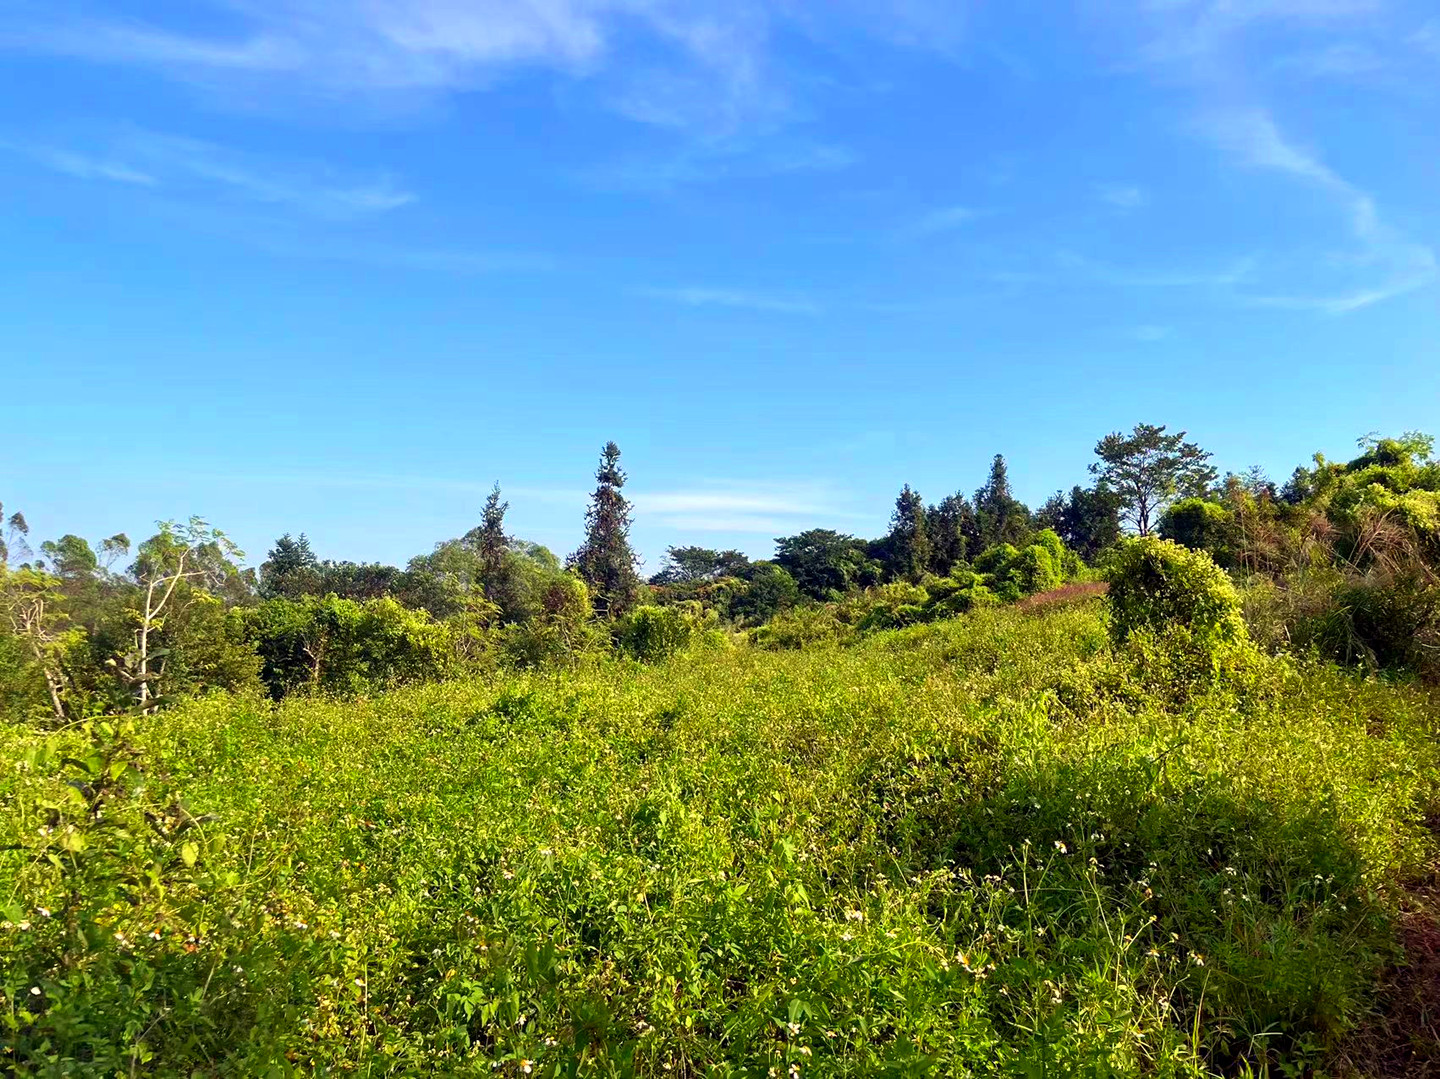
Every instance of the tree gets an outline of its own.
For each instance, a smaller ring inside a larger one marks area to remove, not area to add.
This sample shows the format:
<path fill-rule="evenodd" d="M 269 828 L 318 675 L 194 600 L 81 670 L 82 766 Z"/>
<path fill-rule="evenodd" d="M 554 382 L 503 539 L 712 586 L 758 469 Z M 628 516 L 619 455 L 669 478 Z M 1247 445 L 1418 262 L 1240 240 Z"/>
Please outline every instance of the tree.
<path fill-rule="evenodd" d="M 968 549 L 967 535 L 974 530 L 974 512 L 967 498 L 957 493 L 949 496 L 927 510 L 926 532 L 930 547 L 930 570 L 938 576 L 947 576 L 955 566 L 965 560 Z"/>
<path fill-rule="evenodd" d="M 153 710 L 150 682 L 163 673 L 163 654 L 152 655 L 152 637 L 162 628 L 166 611 L 176 599 L 177 591 L 184 582 L 194 582 L 217 589 L 239 572 L 229 559 L 243 557 L 243 552 L 222 532 L 198 517 L 193 517 L 183 526 L 171 521 L 159 522 L 157 534 L 142 545 L 132 573 L 141 590 L 140 602 L 133 614 L 136 622 L 133 653 L 126 657 L 126 669 L 122 673 L 134 685 L 141 710 Z M 159 670 L 151 670 L 151 659 L 161 660 Z"/>
<path fill-rule="evenodd" d="M 665 562 L 660 571 L 651 578 L 651 584 L 665 586 L 697 584 L 714 581 L 724 577 L 743 577 L 751 565 L 747 556 L 737 550 L 718 551 L 697 546 L 672 546 L 667 549 Z"/>
<path fill-rule="evenodd" d="M 977 525 L 977 550 L 983 550 L 997 544 L 1008 543 L 1022 547 L 1031 530 L 1029 509 L 1013 496 L 1009 481 L 1007 464 L 1003 455 L 995 454 L 987 481 L 975 494 L 974 509 Z"/>
<path fill-rule="evenodd" d="M 810 529 L 795 536 L 778 538 L 775 562 L 789 573 L 802 593 L 816 599 L 825 600 L 834 598 L 846 591 L 859 580 L 867 560 L 864 541 L 827 529 Z"/>
<path fill-rule="evenodd" d="M 927 531 L 926 511 L 922 497 L 906 483 L 898 496 L 895 504 L 887 546 L 888 564 L 891 576 L 918 584 L 929 568 L 931 557 L 931 546 Z"/>
<path fill-rule="evenodd" d="M 298 539 L 293 539 L 287 532 L 278 539 L 260 568 L 260 593 L 265 599 L 280 596 L 291 598 L 319 592 L 321 583 L 318 560 L 305 534 L 301 533 Z"/>
<path fill-rule="evenodd" d="M 752 564 L 746 574 L 746 589 L 731 603 L 731 613 L 740 619 L 756 624 L 764 623 L 779 613 L 795 606 L 800 601 L 800 591 L 795 580 L 787 570 L 773 562 L 760 561 Z"/>
<path fill-rule="evenodd" d="M 482 561 L 482 574 L 488 590 L 493 582 L 498 582 L 503 569 L 505 555 L 509 548 L 509 540 L 504 530 L 504 517 L 509 504 L 500 500 L 500 488 L 497 481 L 493 487 L 483 510 L 482 521 L 477 539 Z"/>
<path fill-rule="evenodd" d="M 1130 435 L 1117 432 L 1107 435 L 1096 444 L 1095 451 L 1100 460 L 1089 465 L 1091 473 L 1099 477 L 1101 483 L 1119 495 L 1123 514 L 1141 537 L 1151 535 L 1152 522 L 1178 497 L 1202 497 L 1217 478 L 1217 470 L 1208 464 L 1211 454 L 1192 443 L 1184 441 L 1186 433 L 1166 434 L 1166 426 L 1137 424 Z"/>
<path fill-rule="evenodd" d="M 570 562 L 589 587 L 595 610 L 603 617 L 612 619 L 624 614 L 636 601 L 639 591 L 636 558 L 629 544 L 628 536 L 631 519 L 631 507 L 621 492 L 627 477 L 619 466 L 621 452 L 614 441 L 606 443 L 596 475 L 597 485 L 586 516 L 587 532 L 585 543 L 571 558 Z"/>
<path fill-rule="evenodd" d="M 15 511 L 6 519 L 3 514 L 3 505 L 0 505 L 0 563 L 7 563 L 12 553 L 19 555 L 30 554 L 30 549 L 26 541 L 30 529 L 22 513 Z"/>
<path fill-rule="evenodd" d="M 1075 484 L 1067 495 L 1059 491 L 1049 499 L 1036 516 L 1036 525 L 1054 530 L 1069 548 L 1090 563 L 1103 550 L 1117 542 L 1121 534 L 1119 496 L 1102 485 L 1087 489 Z"/>

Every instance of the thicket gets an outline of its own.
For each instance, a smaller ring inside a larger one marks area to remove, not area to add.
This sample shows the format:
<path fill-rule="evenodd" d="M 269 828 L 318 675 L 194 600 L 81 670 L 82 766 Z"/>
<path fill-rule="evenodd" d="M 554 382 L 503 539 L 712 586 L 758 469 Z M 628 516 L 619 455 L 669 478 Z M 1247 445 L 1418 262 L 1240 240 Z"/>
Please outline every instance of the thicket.
<path fill-rule="evenodd" d="M 1127 648 L 1149 623 L 1119 641 L 1095 604 L 1036 614 L 1007 609 L 871 635 L 852 648 L 681 650 L 654 666 L 608 658 L 559 675 L 541 670 L 413 687 L 359 701 L 213 696 L 165 712 L 66 727 L 0 726 L 0 1045 L 12 1075 L 363 1073 L 531 1076 L 1154 1075 L 1309 1074 L 1341 1060 L 1393 949 L 1397 889 L 1434 854 L 1422 819 L 1439 804 L 1440 753 L 1433 708 L 1419 692 L 1260 652 L 1242 677 L 1203 672 L 1182 698 L 1137 679 Z M 1213 577 L 1162 544 L 1163 595 L 1181 624 L 1211 626 Z M 668 642 L 674 610 L 632 611 L 626 640 Z M 1152 557 L 1135 554 L 1112 580 L 1151 589 Z"/>

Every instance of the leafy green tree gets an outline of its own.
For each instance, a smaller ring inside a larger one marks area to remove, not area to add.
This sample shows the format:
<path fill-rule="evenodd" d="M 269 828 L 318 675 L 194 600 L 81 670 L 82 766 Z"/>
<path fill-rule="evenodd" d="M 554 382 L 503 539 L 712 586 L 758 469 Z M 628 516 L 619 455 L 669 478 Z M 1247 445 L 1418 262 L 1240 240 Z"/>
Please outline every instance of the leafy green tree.
<path fill-rule="evenodd" d="M 867 560 L 865 543 L 857 538 L 827 529 L 810 529 L 795 536 L 778 538 L 775 563 L 787 571 L 803 594 L 821 600 L 836 598 L 860 581 Z"/>
<path fill-rule="evenodd" d="M 651 578 L 651 584 L 662 586 L 686 585 L 710 582 L 726 577 L 744 577 L 751 565 L 748 557 L 738 550 L 719 551 L 697 546 L 672 546 L 667 549 L 665 562 L 660 571 Z"/>
<path fill-rule="evenodd" d="M 926 532 L 930 545 L 930 571 L 938 576 L 948 576 L 954 567 L 966 559 L 968 548 L 968 536 L 975 531 L 974 512 L 967 498 L 957 493 L 949 496 L 927 510 Z"/>
<path fill-rule="evenodd" d="M 1193 550 L 1205 551 L 1223 568 L 1233 564 L 1232 542 L 1235 520 L 1230 510 L 1220 503 L 1200 498 L 1178 500 L 1169 507 L 1159 521 L 1158 532 L 1161 538 L 1171 540 Z"/>
<path fill-rule="evenodd" d="M 997 454 L 993 459 L 987 482 L 976 491 L 974 503 L 978 544 L 976 549 L 985 549 L 998 544 L 1007 543 L 1019 546 L 1025 542 L 1031 529 L 1029 509 L 1014 497 L 1008 478 L 1008 469 L 1004 456 Z"/>
<path fill-rule="evenodd" d="M 793 576 L 782 566 L 770 561 L 759 561 L 752 564 L 746 573 L 744 590 L 733 599 L 730 605 L 730 614 L 744 622 L 755 625 L 765 622 L 782 612 L 795 607 L 801 600 L 800 590 Z"/>
<path fill-rule="evenodd" d="M 1185 431 L 1167 435 L 1165 426 L 1138 424 L 1129 435 L 1118 432 L 1107 435 L 1097 443 L 1095 450 L 1099 460 L 1090 465 L 1090 472 L 1099 477 L 1102 484 L 1119 495 L 1123 514 L 1141 537 L 1150 535 L 1153 523 L 1175 499 L 1183 497 L 1202 497 L 1215 482 L 1218 472 L 1208 462 L 1212 455 L 1194 443 L 1185 441 Z"/>
<path fill-rule="evenodd" d="M 601 462 L 596 473 L 597 485 L 586 517 L 587 533 L 584 545 L 572 556 L 571 563 L 589 587 L 595 611 L 607 620 L 622 615 L 635 603 L 639 593 L 639 580 L 636 569 L 636 558 L 629 544 L 628 535 L 631 522 L 631 507 L 621 492 L 627 477 L 618 464 L 622 452 L 612 440 L 603 448 Z"/>
<path fill-rule="evenodd" d="M 180 588 L 187 581 L 211 592 L 219 591 L 240 572 L 231 560 L 244 555 L 225 533 L 194 516 L 182 526 L 172 521 L 159 522 L 157 534 L 142 544 L 131 572 L 140 592 L 132 613 L 134 620 L 133 647 L 116 666 L 124 678 L 134 686 L 140 708 L 149 710 L 156 695 L 151 686 L 164 672 L 152 668 L 152 661 L 163 656 L 152 656 L 153 641 L 163 627 L 167 613 L 195 598 L 192 590 Z"/>
<path fill-rule="evenodd" d="M 928 535 L 925 505 L 920 495 L 906 483 L 897 498 L 887 539 L 888 569 L 892 577 L 917 583 L 924 577 L 931 563 L 932 551 Z"/>

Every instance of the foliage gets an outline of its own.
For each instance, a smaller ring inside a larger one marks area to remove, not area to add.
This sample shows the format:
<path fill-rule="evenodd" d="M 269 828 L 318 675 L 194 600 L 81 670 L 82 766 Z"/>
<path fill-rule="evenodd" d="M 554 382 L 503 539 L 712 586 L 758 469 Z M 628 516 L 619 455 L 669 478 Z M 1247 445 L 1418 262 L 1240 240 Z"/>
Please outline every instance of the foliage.
<path fill-rule="evenodd" d="M 851 588 L 873 582 L 875 570 L 869 565 L 864 542 L 853 537 L 827 529 L 810 529 L 795 536 L 777 538 L 775 563 L 787 571 L 792 577 L 802 594 L 817 600 L 837 599 Z"/>
<path fill-rule="evenodd" d="M 1228 576 L 1204 552 L 1192 551 L 1168 540 L 1142 536 L 1122 542 L 1107 567 L 1111 638 L 1118 647 L 1139 631 L 1165 635 L 1178 628 L 1200 649 L 1213 653 L 1227 645 L 1242 644 L 1249 639 L 1236 590 Z"/>
<path fill-rule="evenodd" d="M 1101 552 L 1114 545 L 1121 537 L 1120 496 L 1101 484 L 1089 489 L 1075 485 L 1067 495 L 1059 491 L 1049 499 L 1037 515 L 1037 526 L 1054 530 L 1066 545 L 1086 562 L 1093 562 Z"/>
<path fill-rule="evenodd" d="M 1222 503 L 1202 498 L 1188 498 L 1176 502 L 1167 509 L 1159 522 L 1158 535 L 1194 550 L 1204 551 L 1224 568 L 1234 563 L 1233 549 L 1235 517 Z"/>
<path fill-rule="evenodd" d="M 300 691 L 356 694 L 405 683 L 440 678 L 452 655 L 450 630 L 421 611 L 410 611 L 391 599 L 363 601 L 305 595 L 296 600 L 274 598 L 239 613 L 239 629 L 260 659 L 262 679 L 276 699 Z"/>
<path fill-rule="evenodd" d="M 897 498 L 887 539 L 888 573 L 893 578 L 918 583 L 927 573 L 932 561 L 932 547 L 927 531 L 927 518 L 923 498 L 906 484 Z"/>
<path fill-rule="evenodd" d="M 1001 611 L 873 635 L 856 647 L 679 654 L 659 668 L 606 660 L 558 676 L 543 672 L 413 688 L 357 702 L 210 697 L 159 715 L 56 731 L 0 726 L 0 1041 L 15 1075 L 411 1074 L 528 1076 L 861 1075 L 927 1076 L 1314 1074 L 1370 1006 L 1376 975 L 1393 952 L 1396 884 L 1434 854 L 1420 817 L 1437 797 L 1436 713 L 1421 695 L 1323 668 L 1264 660 L 1255 692 L 1218 688 L 1180 703 L 1152 696 L 1109 651 L 1094 607 L 1043 614 Z"/>
<path fill-rule="evenodd" d="M 635 568 L 636 559 L 628 541 L 631 513 L 630 505 L 621 492 L 627 477 L 619 466 L 620 450 L 612 440 L 603 448 L 601 462 L 596 473 L 597 484 L 586 518 L 587 532 L 584 544 L 571 558 L 571 564 L 590 588 L 592 602 L 601 617 L 614 618 L 623 615 L 637 600 L 639 583 Z"/>
<path fill-rule="evenodd" d="M 926 513 L 926 530 L 930 543 L 930 572 L 938 576 L 945 576 L 966 559 L 971 536 L 978 534 L 973 507 L 964 496 L 958 493 L 947 496 L 936 506 L 929 507 Z"/>
<path fill-rule="evenodd" d="M 1096 444 L 1095 453 L 1100 459 L 1089 466 L 1104 487 L 1118 494 L 1125 514 L 1140 536 L 1149 536 L 1154 519 L 1177 497 L 1197 497 L 1202 495 L 1216 479 L 1216 470 L 1207 463 L 1212 455 L 1193 443 L 1184 441 L 1186 432 L 1167 434 L 1165 425 L 1137 424 L 1129 436 L 1119 432 L 1108 434 Z"/>
<path fill-rule="evenodd" d="M 742 623 L 759 624 L 795 607 L 800 601 L 800 592 L 796 581 L 786 569 L 774 562 L 758 561 L 750 565 L 741 588 L 729 602 L 727 613 Z"/>
<path fill-rule="evenodd" d="M 678 608 L 643 605 L 633 609 L 615 623 L 614 632 L 615 638 L 622 652 L 645 662 L 658 662 L 682 650 L 689 644 L 694 627 L 693 620 Z"/>
<path fill-rule="evenodd" d="M 976 526 L 975 549 L 979 550 L 1003 544 L 1020 545 L 1026 543 L 1031 529 L 1029 509 L 1013 496 L 1008 477 L 1008 467 L 1004 457 L 998 454 L 993 458 L 987 482 L 975 492 L 974 507 Z"/>

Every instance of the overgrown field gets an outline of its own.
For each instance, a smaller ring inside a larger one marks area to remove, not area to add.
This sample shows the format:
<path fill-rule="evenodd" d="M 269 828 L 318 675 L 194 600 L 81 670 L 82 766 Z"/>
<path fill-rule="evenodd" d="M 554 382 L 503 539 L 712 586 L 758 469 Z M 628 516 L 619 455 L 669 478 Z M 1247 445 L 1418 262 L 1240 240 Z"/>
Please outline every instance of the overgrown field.
<path fill-rule="evenodd" d="M 0 1040 L 16 1074 L 345 1074 L 857 1076 L 1181 1076 L 1338 1067 L 1396 945 L 1391 916 L 1401 884 L 1424 872 L 1433 852 L 1425 817 L 1437 808 L 1436 709 L 1418 692 L 1278 659 L 1194 694 L 1110 651 L 1097 604 L 1031 613 L 1009 610 L 878 635 L 853 648 L 686 652 L 654 668 L 614 659 L 580 670 L 422 687 L 357 702 L 212 698 L 138 720 L 133 734 L 44 736 L 30 727 L 0 727 L 0 902 L 10 903 L 0 943 Z"/>

